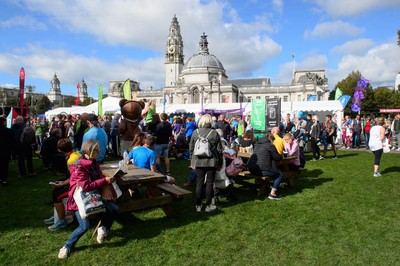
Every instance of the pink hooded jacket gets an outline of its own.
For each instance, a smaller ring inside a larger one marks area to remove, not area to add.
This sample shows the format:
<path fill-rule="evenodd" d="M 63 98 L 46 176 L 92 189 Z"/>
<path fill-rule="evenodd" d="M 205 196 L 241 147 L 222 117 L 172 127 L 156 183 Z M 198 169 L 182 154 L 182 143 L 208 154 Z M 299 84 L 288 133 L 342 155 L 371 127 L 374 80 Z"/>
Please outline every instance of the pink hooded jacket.
<path fill-rule="evenodd" d="M 284 144 L 285 151 L 289 152 L 288 153 L 288 156 L 296 156 L 296 160 L 295 158 L 291 163 L 298 166 L 300 165 L 300 160 L 299 145 L 297 140 L 293 138 L 292 145 L 290 145 L 287 143 Z"/>
<path fill-rule="evenodd" d="M 78 208 L 73 197 L 77 184 L 79 184 L 84 192 L 95 190 L 100 188 L 107 183 L 105 177 L 102 173 L 100 169 L 99 165 L 96 161 L 96 170 L 99 175 L 98 179 L 91 181 L 90 178 L 93 160 L 89 160 L 82 156 L 81 158 L 71 165 L 69 166 L 70 174 L 70 185 L 68 195 L 67 206 L 67 210 L 72 211 L 77 211 Z"/>

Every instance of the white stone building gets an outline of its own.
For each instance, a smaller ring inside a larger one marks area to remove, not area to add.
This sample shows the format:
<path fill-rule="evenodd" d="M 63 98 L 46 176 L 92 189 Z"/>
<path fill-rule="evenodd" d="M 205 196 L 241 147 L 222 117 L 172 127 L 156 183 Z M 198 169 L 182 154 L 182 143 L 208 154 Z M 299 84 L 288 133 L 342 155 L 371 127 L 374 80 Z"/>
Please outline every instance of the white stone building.
<path fill-rule="evenodd" d="M 139 98 L 156 99 L 158 103 L 162 104 L 165 98 L 167 103 L 185 104 L 190 103 L 218 103 L 249 102 L 253 99 L 262 98 L 280 98 L 284 101 L 305 101 L 311 96 L 315 95 L 318 100 L 328 100 L 329 94 L 328 81 L 323 70 L 309 70 L 295 71 L 294 76 L 291 83 L 283 84 L 273 84 L 268 77 L 244 79 L 229 80 L 227 74 L 223 65 L 217 57 L 209 52 L 207 37 L 204 32 L 200 39 L 198 52 L 194 54 L 184 64 L 183 42 L 180 30 L 180 26 L 176 16 L 174 16 L 169 29 L 169 33 L 166 44 L 165 59 L 165 88 L 160 90 L 144 90 L 139 93 Z"/>

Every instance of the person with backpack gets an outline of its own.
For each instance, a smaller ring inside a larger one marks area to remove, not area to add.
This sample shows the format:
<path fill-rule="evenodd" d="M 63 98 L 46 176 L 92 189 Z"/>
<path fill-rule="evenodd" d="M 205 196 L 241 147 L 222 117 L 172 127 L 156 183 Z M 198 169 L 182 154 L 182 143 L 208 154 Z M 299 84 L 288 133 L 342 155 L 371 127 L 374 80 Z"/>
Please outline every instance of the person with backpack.
<path fill-rule="evenodd" d="M 22 116 L 17 116 L 14 124 L 12 125 L 11 129 L 13 133 L 16 144 L 16 149 L 18 160 L 18 177 L 25 177 L 26 173 L 25 160 L 27 163 L 27 167 L 29 176 L 35 176 L 36 174 L 33 169 L 32 150 L 32 146 L 35 142 L 35 131 L 31 127 L 26 125 Z"/>
<path fill-rule="evenodd" d="M 211 128 L 212 120 L 211 116 L 209 114 L 205 114 L 200 119 L 198 124 L 199 128 L 193 131 L 189 147 L 190 152 L 191 168 L 196 170 L 196 212 L 202 212 L 202 202 L 203 188 L 205 183 L 206 206 L 205 211 L 210 212 L 216 210 L 216 206 L 212 202 L 214 195 L 214 185 L 216 170 L 222 166 L 223 158 L 222 150 L 223 150 L 220 137 L 216 130 Z"/>
<path fill-rule="evenodd" d="M 336 137 L 336 130 L 337 126 L 336 125 L 332 120 L 332 116 L 330 115 L 326 115 L 325 129 L 326 135 L 326 146 L 324 146 L 323 156 L 319 158 L 321 159 L 320 160 L 324 159 L 326 155 L 327 150 L 327 146 L 330 144 L 332 146 L 332 150 L 334 154 L 335 155 L 331 158 L 333 159 L 337 159 L 337 155 L 334 140 L 335 135 Z"/>

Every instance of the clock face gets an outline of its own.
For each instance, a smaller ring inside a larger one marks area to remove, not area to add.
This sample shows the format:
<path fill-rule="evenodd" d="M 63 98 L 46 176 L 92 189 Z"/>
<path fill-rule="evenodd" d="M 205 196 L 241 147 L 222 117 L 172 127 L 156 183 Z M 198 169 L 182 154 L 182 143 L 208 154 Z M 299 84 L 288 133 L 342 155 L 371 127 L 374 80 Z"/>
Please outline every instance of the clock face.
<path fill-rule="evenodd" d="M 175 49 L 175 47 L 173 46 L 169 46 L 168 50 L 170 54 L 171 53 L 174 53 Z"/>

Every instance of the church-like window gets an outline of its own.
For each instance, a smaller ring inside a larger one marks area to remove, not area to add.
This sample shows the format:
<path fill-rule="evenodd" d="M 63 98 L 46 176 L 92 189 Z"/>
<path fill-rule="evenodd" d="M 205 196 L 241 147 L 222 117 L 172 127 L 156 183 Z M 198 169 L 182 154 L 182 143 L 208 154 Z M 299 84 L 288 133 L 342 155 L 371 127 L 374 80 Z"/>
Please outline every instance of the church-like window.
<path fill-rule="evenodd" d="M 192 103 L 200 103 L 200 92 L 198 88 L 196 87 L 195 87 L 192 92 Z"/>

